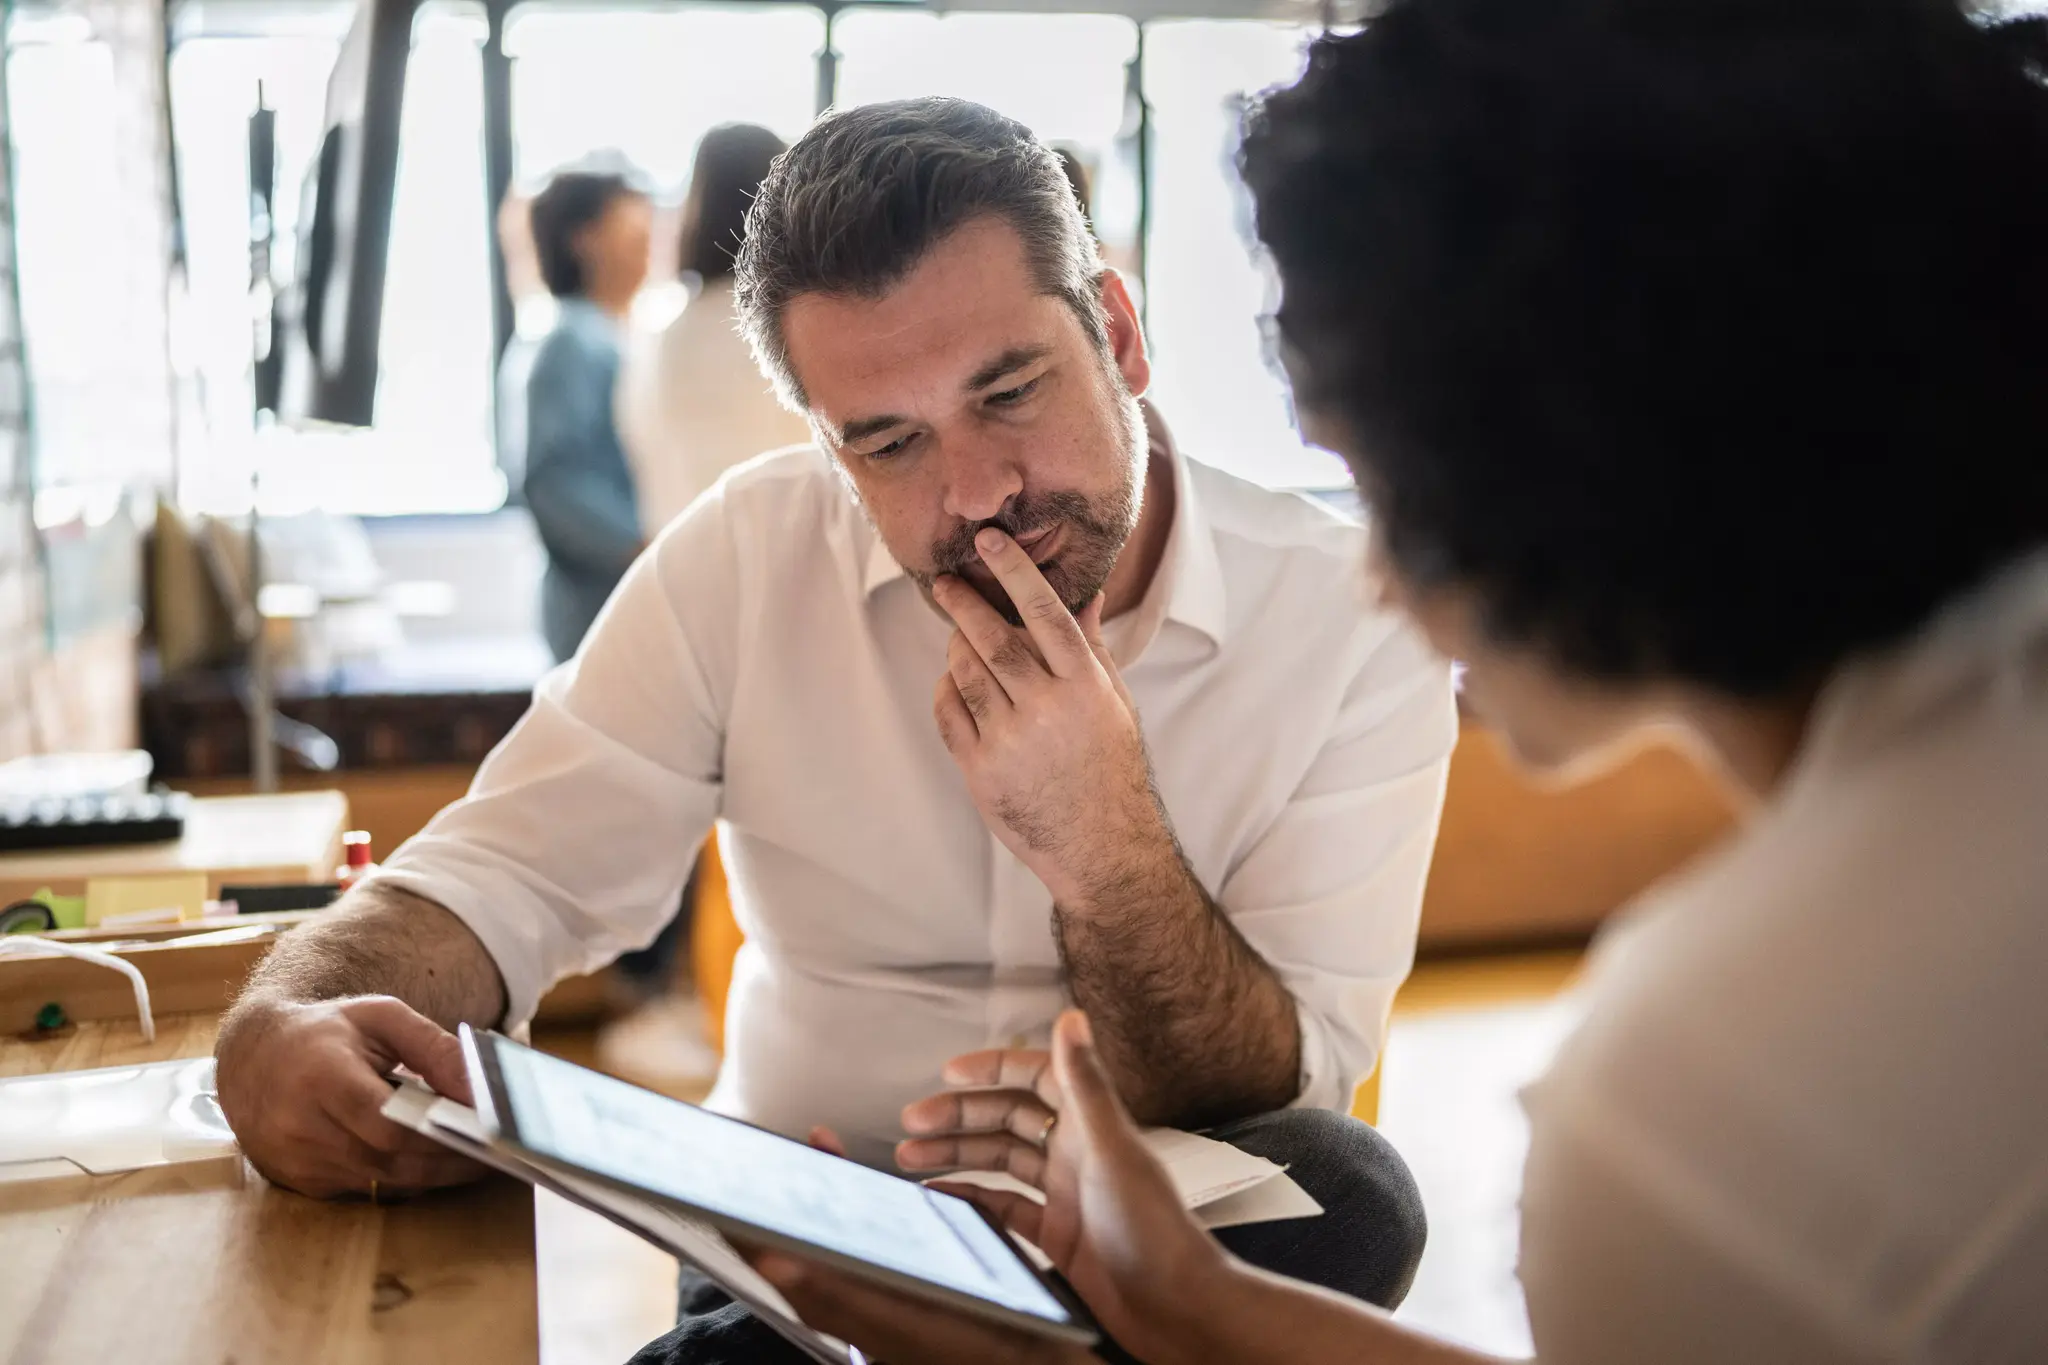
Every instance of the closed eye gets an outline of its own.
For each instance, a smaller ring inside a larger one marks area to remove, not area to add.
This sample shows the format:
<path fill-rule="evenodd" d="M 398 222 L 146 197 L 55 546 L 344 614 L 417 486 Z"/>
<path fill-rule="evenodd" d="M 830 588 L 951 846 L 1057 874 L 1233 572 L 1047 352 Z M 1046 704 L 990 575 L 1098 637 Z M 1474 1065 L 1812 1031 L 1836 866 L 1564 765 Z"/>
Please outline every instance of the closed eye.
<path fill-rule="evenodd" d="M 881 447 L 864 453 L 862 458 L 869 460 L 879 460 L 886 459 L 901 453 L 915 437 L 917 433 L 912 432 L 898 438 Z"/>
<path fill-rule="evenodd" d="M 1042 375 L 1018 386 L 989 395 L 985 401 L 990 404 L 998 406 L 1013 406 L 1028 398 L 1043 382 L 1044 376 Z"/>

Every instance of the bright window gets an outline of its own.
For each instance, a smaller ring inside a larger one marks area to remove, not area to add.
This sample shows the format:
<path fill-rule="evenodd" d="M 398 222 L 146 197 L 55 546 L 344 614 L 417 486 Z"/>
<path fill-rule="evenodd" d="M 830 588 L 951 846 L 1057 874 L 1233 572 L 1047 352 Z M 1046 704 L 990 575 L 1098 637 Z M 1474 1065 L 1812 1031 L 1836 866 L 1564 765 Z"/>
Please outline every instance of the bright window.
<path fill-rule="evenodd" d="M 322 130 L 325 85 L 347 14 L 334 14 L 328 30 L 281 35 L 193 37 L 177 44 L 170 61 L 170 97 L 174 116 L 191 304 L 184 336 L 203 381 L 201 400 L 206 435 L 201 458 L 211 462 L 220 443 L 236 449 L 244 478 L 253 423 L 253 393 L 250 370 L 256 320 L 250 296 L 248 125 L 260 85 L 265 102 L 275 111 L 279 172 L 274 205 L 276 217 L 275 273 L 280 280 L 292 277 L 299 221 L 299 180 L 316 155 Z"/>
<path fill-rule="evenodd" d="M 300 183 L 317 149 L 326 78 L 351 6 L 239 7 L 237 32 L 187 32 L 172 54 L 171 88 L 192 289 L 185 332 L 203 380 L 203 458 L 186 461 L 184 496 L 203 507 L 244 502 L 251 465 L 262 466 L 267 502 L 361 512 L 485 510 L 503 499 L 491 434 L 493 348 L 481 117 L 482 13 L 473 5 L 430 4 L 420 13 L 408 79 L 386 304 L 377 430 L 343 437 L 256 431 L 250 413 L 245 124 L 260 82 L 279 119 L 279 271 L 289 270 Z M 1144 83 L 1152 110 L 1152 211 L 1144 304 L 1155 362 L 1154 396 L 1191 453 L 1261 483 L 1290 486 L 1341 484 L 1342 464 L 1298 439 L 1285 387 L 1269 358 L 1263 321 L 1274 301 L 1270 278 L 1249 247 L 1248 207 L 1231 161 L 1247 96 L 1298 74 L 1309 28 L 1258 21 L 1157 21 L 1144 34 Z M 700 135 L 719 121 L 758 121 L 793 139 L 812 117 L 824 19 L 808 5 L 589 6 L 557 2 L 520 5 L 509 19 L 516 182 L 528 188 L 551 168 L 611 150 L 642 168 L 669 200 L 680 194 Z M 1136 107 L 1127 88 L 1139 33 L 1126 17 L 1082 13 L 1014 14 L 861 7 L 841 10 L 834 27 L 842 106 L 936 92 L 987 102 L 1078 153 L 1094 174 L 1096 221 L 1111 262 L 1131 271 L 1137 263 Z M 23 186 L 51 167 L 70 168 L 75 199 L 93 165 L 91 103 L 62 91 L 89 89 L 90 70 L 34 66 L 26 49 L 15 56 L 16 101 L 66 98 L 71 120 L 17 118 Z M 24 272 L 29 328 L 53 334 L 37 376 L 62 387 L 64 367 L 88 352 L 87 329 L 38 302 L 36 271 Z M 21 250 L 64 255 L 79 287 L 93 288 L 94 226 L 67 234 L 23 218 Z M 44 418 L 55 448 L 63 449 L 61 396 Z M 657 247 L 657 288 L 674 258 L 666 227 Z M 91 64 L 89 44 L 61 61 Z"/>
<path fill-rule="evenodd" d="M 984 104 L 1024 123 L 1043 139 L 1073 151 L 1090 173 L 1094 220 L 1111 264 L 1134 270 L 1137 191 L 1135 176 L 1136 110 L 1129 97 L 1127 67 L 1137 53 L 1137 27 L 1125 17 L 1103 14 L 932 13 L 907 9 L 856 8 L 841 13 L 833 31 L 840 58 L 837 103 L 843 107 L 928 95 L 951 95 Z"/>
<path fill-rule="evenodd" d="M 235 33 L 185 35 L 172 51 L 170 88 L 190 267 L 189 334 L 204 386 L 202 455 L 181 471 L 181 497 L 191 506 L 227 511 L 247 505 L 250 470 L 260 468 L 266 508 L 369 514 L 490 510 L 503 501 L 504 483 L 495 466 L 491 426 L 492 351 L 487 198 L 482 153 L 481 48 L 486 28 L 477 7 L 432 4 L 418 14 L 407 73 L 381 340 L 376 427 L 366 432 L 309 434 L 255 427 L 250 373 L 253 341 L 248 249 L 247 119 L 257 105 L 257 86 L 277 114 L 276 277 L 290 278 L 301 184 L 318 151 L 328 75 L 349 17 L 345 6 L 244 14 Z"/>
<path fill-rule="evenodd" d="M 1264 323 L 1277 301 L 1270 273 L 1252 253 L 1249 202 L 1233 164 L 1247 97 L 1300 75 L 1309 28 L 1251 21 L 1174 21 L 1147 28 L 1144 82 L 1153 113 L 1152 212 L 1148 259 L 1149 333 L 1155 360 L 1154 396 L 1189 452 L 1243 477 L 1276 487 L 1338 486 L 1348 481 L 1338 457 L 1301 442 L 1286 387 L 1268 353 Z"/>
<path fill-rule="evenodd" d="M 621 158 L 650 180 L 659 206 L 649 286 L 639 305 L 641 321 L 653 328 L 668 320 L 684 300 L 676 275 L 681 202 L 698 142 L 711 127 L 728 122 L 759 123 L 791 142 L 810 124 L 816 106 L 816 58 L 824 39 L 824 17 L 811 6 L 692 6 L 663 11 L 535 4 L 515 9 L 507 25 L 506 49 L 513 62 L 512 89 L 515 193 L 532 193 L 551 171 L 567 165 Z M 554 308 L 531 268 L 513 271 L 520 337 L 536 339 L 553 326 Z"/>
<path fill-rule="evenodd" d="M 148 276 L 132 270 L 134 242 L 107 206 L 121 203 L 113 53 L 78 16 L 58 16 L 32 24 L 18 19 L 12 27 L 7 73 L 14 169 L 19 290 L 35 421 L 35 476 L 38 486 L 126 483 L 141 473 L 167 474 L 170 398 L 162 351 L 163 314 L 148 311 Z"/>
<path fill-rule="evenodd" d="M 515 179 L 527 183 L 598 151 L 619 151 L 664 190 L 682 192 L 697 143 L 710 127 L 727 122 L 761 123 L 791 141 L 810 123 L 815 106 L 815 55 L 823 44 L 822 14 L 809 7 L 760 5 L 743 8 L 692 7 L 660 11 L 529 5 L 516 9 L 508 23 L 505 48 L 512 58 Z"/>

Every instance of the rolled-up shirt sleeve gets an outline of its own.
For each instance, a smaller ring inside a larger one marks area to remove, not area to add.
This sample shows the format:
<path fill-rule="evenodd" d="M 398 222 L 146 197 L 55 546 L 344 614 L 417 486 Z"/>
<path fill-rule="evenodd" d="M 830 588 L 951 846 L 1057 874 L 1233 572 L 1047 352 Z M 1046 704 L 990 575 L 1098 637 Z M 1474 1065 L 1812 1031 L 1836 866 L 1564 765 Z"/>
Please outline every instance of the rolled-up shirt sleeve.
<path fill-rule="evenodd" d="M 1406 627 L 1384 628 L 1350 683 L 1331 734 L 1286 805 L 1227 879 L 1217 900 L 1246 939 L 1271 964 L 1297 1001 L 1302 1053 L 1301 1087 L 1294 1106 L 1348 1110 L 1355 1086 L 1378 1064 L 1393 998 L 1413 965 L 1423 892 L 1439 823 L 1457 717 L 1448 667 Z"/>
<path fill-rule="evenodd" d="M 528 713 L 481 766 L 470 792 L 394 853 L 377 879 L 446 906 L 475 932 L 501 971 L 508 995 L 507 1028 L 528 1022 L 542 993 L 558 978 L 590 970 L 651 941 L 679 907 L 679 897 L 699 847 L 721 810 L 724 731 L 735 667 L 740 589 L 724 502 L 715 494 L 702 500 L 635 563 L 598 619 L 582 652 L 541 680 Z"/>

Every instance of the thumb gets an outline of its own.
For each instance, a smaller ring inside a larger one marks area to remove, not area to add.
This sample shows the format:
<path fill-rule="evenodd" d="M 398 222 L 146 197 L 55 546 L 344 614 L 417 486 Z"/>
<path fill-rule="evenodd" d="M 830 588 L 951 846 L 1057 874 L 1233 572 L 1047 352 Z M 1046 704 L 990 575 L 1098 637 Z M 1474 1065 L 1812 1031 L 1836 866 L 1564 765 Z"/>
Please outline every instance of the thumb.
<path fill-rule="evenodd" d="M 386 1071 L 399 1063 L 418 1073 L 436 1093 L 472 1105 L 474 1101 L 458 1038 L 395 998 L 377 997 L 351 1003 L 348 1013 L 373 1061 Z"/>
<path fill-rule="evenodd" d="M 1103 616 L 1105 595 L 1098 592 L 1075 617 L 1086 641 L 1101 667 L 1112 681 L 1126 706 L 1135 713 L 1136 707 L 1103 634 Z"/>
<path fill-rule="evenodd" d="M 1105 596 L 1099 591 L 1082 609 L 1075 618 L 1087 643 L 1105 668 L 1115 673 L 1112 656 L 1103 636 L 1103 616 Z"/>
<path fill-rule="evenodd" d="M 1102 615 L 1104 604 L 1104 594 L 1098 592 L 1082 609 L 1075 618 L 1089 644 L 1099 650 L 1103 646 L 1102 627 Z"/>
<path fill-rule="evenodd" d="M 1127 1136 L 1136 1141 L 1136 1130 L 1094 1046 L 1090 1022 L 1082 1011 L 1068 1010 L 1055 1022 L 1053 1054 L 1054 1071 L 1064 1097 L 1061 1112 L 1061 1122 L 1075 1121 L 1090 1145 L 1117 1143 Z"/>

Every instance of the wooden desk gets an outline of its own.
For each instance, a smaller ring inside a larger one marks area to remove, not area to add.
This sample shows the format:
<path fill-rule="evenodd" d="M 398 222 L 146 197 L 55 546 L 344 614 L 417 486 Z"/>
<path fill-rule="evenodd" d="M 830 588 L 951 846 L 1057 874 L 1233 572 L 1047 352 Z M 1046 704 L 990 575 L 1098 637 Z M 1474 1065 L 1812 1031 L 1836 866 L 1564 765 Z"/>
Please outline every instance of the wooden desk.
<path fill-rule="evenodd" d="M 59 895 L 82 895 L 86 878 L 206 872 L 209 895 L 217 895 L 223 883 L 330 883 L 342 860 L 341 836 L 348 826 L 348 802 L 340 792 L 320 791 L 276 795 L 195 799 L 182 840 L 164 843 L 0 855 L 0 904 L 23 898 L 46 886 Z"/>
<path fill-rule="evenodd" d="M 397 1206 L 321 1203 L 272 1187 L 238 1157 L 115 1175 L 0 1186 L 0 1364 L 87 1365 L 135 1360 L 165 1365 L 217 1365 L 229 1361 L 392 1365 L 462 1361 L 531 1362 L 539 1359 L 532 1194 L 514 1181 L 493 1181 Z M 207 1055 L 218 1023 L 212 1014 L 160 1018 L 157 1042 L 145 1045 L 131 1023 L 85 1023 L 65 1037 L 44 1041 L 0 1039 L 0 1077 Z"/>

